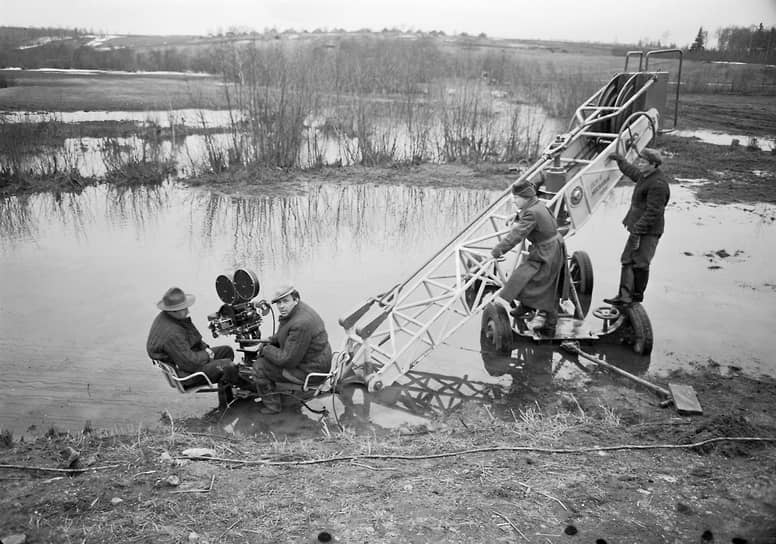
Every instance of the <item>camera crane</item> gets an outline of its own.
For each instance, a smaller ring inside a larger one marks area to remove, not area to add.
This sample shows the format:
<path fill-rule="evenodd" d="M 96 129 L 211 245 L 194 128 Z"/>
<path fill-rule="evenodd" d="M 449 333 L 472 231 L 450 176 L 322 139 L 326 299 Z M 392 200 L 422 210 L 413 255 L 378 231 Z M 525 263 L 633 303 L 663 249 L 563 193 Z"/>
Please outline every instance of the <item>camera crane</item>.
<path fill-rule="evenodd" d="M 386 387 L 411 370 L 433 350 L 448 339 L 471 318 L 487 307 L 488 322 L 482 325 L 499 342 L 516 331 L 506 315 L 498 316 L 490 302 L 510 273 L 524 259 L 525 241 L 509 252 L 503 260 L 491 259 L 490 250 L 509 230 L 508 222 L 514 215 L 510 190 L 506 191 L 449 242 L 406 279 L 380 294 L 369 298 L 359 307 L 338 321 L 346 333 L 342 347 L 334 359 L 329 385 L 334 391 L 340 381 L 355 374 L 373 391 Z M 676 125 L 682 57 L 678 48 L 645 52 L 633 51 L 626 53 L 625 68 L 577 108 L 566 133 L 558 135 L 546 148 L 539 159 L 515 181 L 528 180 L 536 186 L 539 197 L 555 216 L 560 233 L 566 238 L 573 236 L 587 221 L 622 177 L 617 165 L 607 157 L 616 151 L 632 162 L 657 134 L 659 123 L 668 101 L 668 72 L 649 70 L 649 60 L 655 56 L 678 54 L 679 63 L 672 130 Z M 585 252 L 574 252 L 562 275 L 560 299 L 570 300 L 575 307 L 568 317 L 583 320 L 590 304 L 580 303 L 580 295 L 592 294 L 592 268 Z M 604 322 L 601 332 L 585 331 L 586 339 L 596 339 L 630 325 L 650 326 L 641 306 L 636 317 L 623 315 L 615 308 L 599 308 L 593 313 Z M 632 56 L 638 56 L 638 70 L 628 72 L 628 63 Z"/>

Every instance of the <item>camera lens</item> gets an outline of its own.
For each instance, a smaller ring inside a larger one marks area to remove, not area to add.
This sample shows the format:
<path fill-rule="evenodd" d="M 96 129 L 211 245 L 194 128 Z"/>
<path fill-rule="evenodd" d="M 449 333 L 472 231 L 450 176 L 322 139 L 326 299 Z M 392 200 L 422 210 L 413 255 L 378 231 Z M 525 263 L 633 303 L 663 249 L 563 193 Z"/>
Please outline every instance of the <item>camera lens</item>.
<path fill-rule="evenodd" d="M 222 301 L 227 304 L 233 304 L 240 300 L 231 277 L 224 274 L 220 274 L 216 279 L 215 285 L 217 294 Z"/>
<path fill-rule="evenodd" d="M 246 301 L 251 300 L 258 295 L 260 288 L 259 282 L 255 273 L 247 269 L 239 269 L 234 272 L 234 286 L 239 296 Z"/>

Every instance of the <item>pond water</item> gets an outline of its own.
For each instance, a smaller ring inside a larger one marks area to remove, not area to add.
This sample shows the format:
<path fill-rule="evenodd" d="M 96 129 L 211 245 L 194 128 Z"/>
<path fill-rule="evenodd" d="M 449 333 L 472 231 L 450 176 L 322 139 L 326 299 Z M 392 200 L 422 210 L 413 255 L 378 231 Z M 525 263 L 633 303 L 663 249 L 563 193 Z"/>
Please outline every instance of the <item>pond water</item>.
<path fill-rule="evenodd" d="M 206 316 L 221 306 L 213 285 L 218 274 L 244 266 L 255 270 L 262 284 L 261 298 L 287 277 L 294 280 L 304 298 L 323 315 L 335 351 L 344 337 L 336 320 L 371 296 L 404 279 L 499 194 L 491 191 L 409 186 L 312 184 L 250 197 L 232 197 L 171 183 L 152 188 L 119 189 L 107 186 L 89 187 L 79 194 L 44 194 L 0 200 L 0 347 L 5 389 L 0 400 L 0 427 L 18 432 L 44 432 L 51 426 L 79 431 L 88 419 L 94 427 L 125 430 L 157 424 L 160 412 L 167 410 L 176 417 L 200 417 L 215 406 L 214 396 L 179 395 L 166 384 L 145 353 L 145 342 L 157 299 L 174 284 L 198 295 L 191 314 L 197 327 L 208 336 Z M 655 347 L 650 360 L 638 362 L 640 372 L 659 373 L 713 360 L 723 366 L 735 366 L 747 373 L 776 375 L 773 352 L 776 347 L 776 257 L 768 250 L 776 241 L 774 206 L 713 206 L 696 202 L 689 187 L 676 185 L 667 214 L 667 231 L 657 252 L 646 305 L 654 329 Z M 501 384 L 520 379 L 513 369 L 531 363 L 545 369 L 561 357 L 552 351 L 529 348 L 499 362 L 480 352 L 478 315 L 447 344 L 434 351 L 416 370 L 432 375 L 416 377 L 415 390 L 438 410 L 468 397 L 482 399 L 488 384 Z M 614 293 L 618 277 L 618 258 L 625 236 L 619 222 L 629 202 L 630 186 L 618 187 L 580 233 L 568 241 L 569 250 L 584 249 L 591 255 L 596 275 L 594 302 Z M 424 419 L 396 400 L 401 390 L 391 389 L 385 398 L 360 399 L 370 421 L 387 428 Z M 245 409 L 232 412 L 222 423 L 225 428 L 253 431 L 276 427 Z M 320 399 L 346 419 L 350 414 L 337 399 Z M 573 371 L 558 372 L 552 379 L 578 379 Z M 301 428 L 317 423 L 296 419 Z M 211 343 L 230 343 L 221 337 Z"/>
<path fill-rule="evenodd" d="M 100 122 L 116 122 L 151 123 L 165 128 L 173 125 L 184 125 L 191 127 L 225 128 L 230 126 L 235 119 L 235 113 L 227 110 L 192 109 L 176 109 L 174 110 L 119 111 L 116 110 L 106 111 L 91 110 L 85 111 L 48 112 L 26 111 L 0 111 L 0 121 L 7 123 L 37 123 L 55 121 L 65 123 Z"/>

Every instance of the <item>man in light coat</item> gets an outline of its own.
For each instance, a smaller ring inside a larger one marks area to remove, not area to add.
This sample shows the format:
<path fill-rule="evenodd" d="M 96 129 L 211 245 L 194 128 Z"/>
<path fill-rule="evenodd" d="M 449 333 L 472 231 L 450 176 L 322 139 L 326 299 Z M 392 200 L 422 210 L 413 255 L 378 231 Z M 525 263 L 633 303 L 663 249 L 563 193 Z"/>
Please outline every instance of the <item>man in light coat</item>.
<path fill-rule="evenodd" d="M 559 299 L 557 289 L 558 278 L 563 265 L 564 253 L 563 238 L 558 234 L 555 218 L 546 206 L 537 198 L 535 187 L 526 179 L 511 186 L 515 206 L 520 212 L 510 231 L 490 252 L 493 257 L 498 258 L 524 240 L 528 240 L 531 244 L 527 256 L 511 274 L 498 294 L 495 301 L 513 313 L 527 314 L 533 310 L 537 310 L 536 314 L 529 326 L 542 336 L 554 336 L 557 322 Z M 513 308 L 515 299 L 520 302 L 521 309 L 517 310 Z"/>

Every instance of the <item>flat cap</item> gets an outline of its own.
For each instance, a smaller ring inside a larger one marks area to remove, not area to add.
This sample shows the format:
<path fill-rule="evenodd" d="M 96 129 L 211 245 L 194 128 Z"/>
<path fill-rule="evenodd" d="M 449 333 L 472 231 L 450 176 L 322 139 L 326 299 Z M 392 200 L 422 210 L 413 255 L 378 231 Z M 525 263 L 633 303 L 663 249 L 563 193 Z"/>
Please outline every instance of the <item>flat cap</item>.
<path fill-rule="evenodd" d="M 296 292 L 296 288 L 294 286 L 292 282 L 287 282 L 280 285 L 275 291 L 271 300 L 272 303 L 277 303 L 281 299 L 290 294 Z"/>
<path fill-rule="evenodd" d="M 649 162 L 657 166 L 661 165 L 663 161 L 659 151 L 654 149 L 646 148 L 641 151 L 640 156 Z"/>

